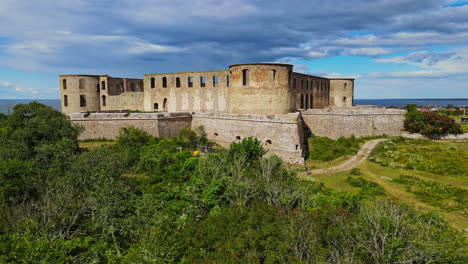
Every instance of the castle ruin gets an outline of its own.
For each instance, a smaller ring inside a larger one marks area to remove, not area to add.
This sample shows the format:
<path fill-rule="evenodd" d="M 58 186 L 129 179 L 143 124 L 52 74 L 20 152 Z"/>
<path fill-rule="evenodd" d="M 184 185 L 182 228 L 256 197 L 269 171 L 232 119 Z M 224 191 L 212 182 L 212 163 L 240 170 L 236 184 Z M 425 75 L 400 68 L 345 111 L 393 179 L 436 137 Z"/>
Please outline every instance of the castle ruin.
<path fill-rule="evenodd" d="M 228 70 L 196 72 L 146 74 L 143 79 L 117 78 L 106 75 L 60 75 L 60 86 L 62 106 L 62 112 L 69 115 L 72 121 L 84 126 L 85 130 L 80 138 L 116 138 L 121 127 L 133 125 L 155 136 L 168 137 L 175 136 L 183 128 L 193 128 L 204 126 L 209 139 L 226 146 L 245 137 L 254 136 L 262 141 L 269 154 L 275 154 L 292 163 L 303 164 L 306 151 L 305 134 L 310 133 L 333 138 L 354 134 L 358 136 L 384 134 L 394 135 L 399 134 L 402 126 L 404 110 L 366 109 L 353 107 L 354 89 L 354 79 L 333 79 L 293 72 L 293 66 L 288 64 L 270 63 L 232 64 Z M 126 110 L 140 111 L 145 113 L 118 113 Z"/>

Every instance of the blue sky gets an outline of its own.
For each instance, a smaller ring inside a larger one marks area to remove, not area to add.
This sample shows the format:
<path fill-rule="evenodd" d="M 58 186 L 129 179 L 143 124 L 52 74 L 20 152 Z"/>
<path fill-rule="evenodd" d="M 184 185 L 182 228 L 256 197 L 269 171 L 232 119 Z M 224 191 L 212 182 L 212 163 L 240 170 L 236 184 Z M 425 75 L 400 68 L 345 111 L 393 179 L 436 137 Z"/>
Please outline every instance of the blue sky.
<path fill-rule="evenodd" d="M 107 74 L 118 77 L 141 77 L 148 73 L 226 69 L 230 64 L 253 62 L 281 62 L 294 64 L 295 71 L 330 77 L 356 77 L 355 95 L 357 99 L 380 98 L 468 98 L 468 0 L 286 0 L 172 0 L 168 1 L 154 0 L 0 0 L 0 99 L 59 99 L 58 74 Z"/>

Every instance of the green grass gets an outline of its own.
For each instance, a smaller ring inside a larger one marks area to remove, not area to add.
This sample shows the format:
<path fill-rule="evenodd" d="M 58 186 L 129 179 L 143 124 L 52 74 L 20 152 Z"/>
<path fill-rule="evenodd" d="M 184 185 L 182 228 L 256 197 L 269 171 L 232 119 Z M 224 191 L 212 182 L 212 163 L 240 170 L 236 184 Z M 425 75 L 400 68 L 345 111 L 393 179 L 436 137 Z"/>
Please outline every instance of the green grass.
<path fill-rule="evenodd" d="M 369 158 L 369 160 L 386 167 L 395 168 L 403 168 L 409 170 L 415 169 L 441 175 L 464 176 L 468 176 L 468 141 L 457 142 L 441 141 L 419 140 L 401 138 L 397 138 L 381 144 L 374 150 Z"/>
<path fill-rule="evenodd" d="M 350 171 L 320 175 L 311 177 L 317 182 L 323 183 L 327 187 L 356 194 L 365 192 L 362 187 L 358 187 L 348 181 L 348 177 L 358 178 L 375 183 L 385 191 L 382 195 L 391 197 L 411 205 L 417 209 L 426 212 L 435 212 L 441 215 L 452 226 L 459 230 L 463 230 L 468 227 L 468 217 L 465 198 L 461 199 L 468 188 L 466 179 L 459 176 L 444 176 L 416 170 L 411 170 L 411 175 L 420 179 L 426 183 L 431 184 L 440 183 L 434 189 L 425 191 L 423 187 L 413 186 L 408 189 L 408 185 L 397 182 L 401 175 L 409 174 L 407 169 L 383 167 L 367 160 L 357 167 L 361 170 L 361 175 L 356 177 L 350 174 Z M 451 196 L 452 191 L 444 191 L 445 194 L 438 194 L 437 188 L 444 190 L 448 188 L 456 188 L 456 196 Z M 436 197 L 432 196 L 435 193 L 440 196 L 449 198 L 444 199 L 439 203 Z M 457 199 L 463 202 L 457 202 Z"/>
<path fill-rule="evenodd" d="M 446 211 L 462 211 L 467 209 L 468 190 L 463 189 L 439 182 L 426 180 L 420 177 L 408 175 L 401 175 L 393 181 L 405 186 L 407 191 L 413 193 L 422 201 L 430 204 Z"/>

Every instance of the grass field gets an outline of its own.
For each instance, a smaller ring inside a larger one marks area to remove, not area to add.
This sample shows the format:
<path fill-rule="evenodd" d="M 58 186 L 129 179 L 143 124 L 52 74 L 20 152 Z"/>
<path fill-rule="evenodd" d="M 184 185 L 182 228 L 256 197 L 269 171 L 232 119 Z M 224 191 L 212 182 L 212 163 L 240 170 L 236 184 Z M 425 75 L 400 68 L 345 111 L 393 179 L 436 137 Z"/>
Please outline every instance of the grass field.
<path fill-rule="evenodd" d="M 448 223 L 460 231 L 468 229 L 468 172 L 460 169 L 468 164 L 468 142 L 459 142 L 411 141 L 396 141 L 391 150 L 382 148 L 386 143 L 381 145 L 374 155 L 396 150 L 412 154 L 423 155 L 421 169 L 417 166 L 403 166 L 409 159 L 399 157 L 404 154 L 386 157 L 389 159 L 394 158 L 393 163 L 399 166 L 387 166 L 390 162 L 384 166 L 368 160 L 358 166 L 359 171 L 353 175 L 348 171 L 337 173 L 312 176 L 315 181 L 324 183 L 325 186 L 357 194 L 365 192 L 369 187 L 366 182 L 372 182 L 383 188 L 384 193 L 378 195 L 391 197 L 395 199 L 402 200 L 420 210 L 427 212 L 435 212 L 443 216 Z M 360 187 L 356 182 L 360 177 L 365 184 Z M 428 169 L 426 163 L 436 164 Z M 336 163 L 332 161 L 330 165 Z"/>

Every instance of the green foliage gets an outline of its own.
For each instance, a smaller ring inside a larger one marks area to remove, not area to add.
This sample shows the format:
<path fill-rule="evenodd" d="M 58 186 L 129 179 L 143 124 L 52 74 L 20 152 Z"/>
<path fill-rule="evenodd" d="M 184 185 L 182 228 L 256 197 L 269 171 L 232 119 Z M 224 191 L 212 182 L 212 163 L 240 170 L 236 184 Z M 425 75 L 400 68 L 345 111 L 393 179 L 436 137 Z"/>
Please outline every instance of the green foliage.
<path fill-rule="evenodd" d="M 153 139 L 154 138 L 144 131 L 136 128 L 133 126 L 129 126 L 131 127 L 126 127 L 122 128 L 118 138 L 118 144 L 128 147 L 141 147 L 147 145 L 151 143 Z"/>
<path fill-rule="evenodd" d="M 459 142 L 451 143 L 409 139 L 400 137 L 382 143 L 375 148 L 368 159 L 380 165 L 393 168 L 416 169 L 442 175 L 456 175 L 460 176 L 467 175 L 468 169 L 468 146 L 468 142 Z"/>
<path fill-rule="evenodd" d="M 228 153 L 229 157 L 232 159 L 240 158 L 244 159 L 246 164 L 250 164 L 255 161 L 259 160 L 266 152 L 262 146 L 261 141 L 257 139 L 252 137 L 244 138 L 239 142 L 235 142 L 231 143 Z"/>
<path fill-rule="evenodd" d="M 168 139 L 156 139 L 135 128 L 124 129 L 116 145 L 78 151 L 72 134 L 59 138 L 38 136 L 32 126 L 20 133 L 25 137 L 16 137 L 19 127 L 11 127 L 8 116 L 0 125 L 1 146 L 0 173 L 0 263 L 286 263 L 465 263 L 467 244 L 462 235 L 452 230 L 436 214 L 422 214 L 409 207 L 391 202 L 375 200 L 384 191 L 377 184 L 358 178 L 348 178 L 349 183 L 362 189 L 357 195 L 326 188 L 318 183 L 299 180 L 295 174 L 282 166 L 282 160 L 276 156 L 264 157 L 265 151 L 257 139 L 247 138 L 238 143 L 232 143 L 230 150 L 221 150 L 195 158 L 191 152 L 194 146 L 209 144 L 203 131 L 183 131 L 179 137 Z M 411 182 L 415 192 L 425 188 L 434 189 L 423 194 L 440 199 L 464 203 L 466 193 L 430 183 Z M 34 122 L 41 125 L 49 116 L 43 115 Z"/>
<path fill-rule="evenodd" d="M 359 194 L 364 197 L 378 196 L 381 195 L 385 194 L 385 190 L 379 185 L 377 183 L 366 180 L 362 178 L 350 177 L 348 177 L 346 181 L 355 187 L 360 187 L 361 189 L 360 193 Z"/>
<path fill-rule="evenodd" d="M 347 154 L 353 155 L 357 153 L 359 149 L 361 144 L 365 140 L 363 139 L 352 136 L 348 138 L 341 137 L 336 140 L 331 139 L 326 137 L 321 137 L 313 135 L 308 139 L 311 150 L 308 159 L 316 160 L 327 161 L 333 160 Z"/>
<path fill-rule="evenodd" d="M 464 210 L 467 208 L 468 196 L 468 192 L 467 190 L 455 187 L 445 184 L 432 181 L 427 181 L 422 179 L 418 177 L 406 175 L 402 175 L 393 181 L 401 184 L 406 185 L 409 191 L 415 194 L 425 202 L 444 209 L 448 211 L 460 210 Z"/>
<path fill-rule="evenodd" d="M 437 139 L 446 135 L 451 134 L 461 134 L 462 132 L 460 125 L 458 124 L 452 119 L 446 116 L 438 114 L 434 112 L 419 112 L 416 107 L 411 106 L 406 107 L 408 110 L 405 116 L 404 126 L 406 130 L 412 133 L 419 133 L 429 138 Z"/>
<path fill-rule="evenodd" d="M 354 168 L 350 170 L 350 175 L 354 175 L 357 176 L 362 175 L 362 173 L 360 169 L 358 168 Z"/>

